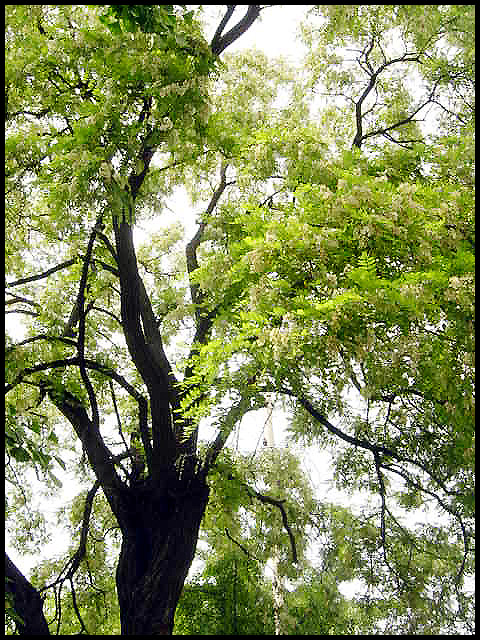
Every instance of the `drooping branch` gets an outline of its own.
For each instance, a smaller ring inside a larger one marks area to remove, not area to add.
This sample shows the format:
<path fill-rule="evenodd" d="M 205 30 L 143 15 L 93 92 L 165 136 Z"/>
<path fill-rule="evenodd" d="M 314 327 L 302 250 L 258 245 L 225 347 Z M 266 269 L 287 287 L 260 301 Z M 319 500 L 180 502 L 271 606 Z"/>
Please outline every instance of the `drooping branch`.
<path fill-rule="evenodd" d="M 78 569 L 83 558 L 85 557 L 87 548 L 87 539 L 90 523 L 90 518 L 93 505 L 93 501 L 97 492 L 100 487 L 100 483 L 97 479 L 93 486 L 87 493 L 85 500 L 79 544 L 77 549 L 68 562 L 62 573 L 66 572 L 63 578 L 58 577 L 57 582 L 60 580 L 71 579 Z"/>
<path fill-rule="evenodd" d="M 239 542 L 230 534 L 229 530 L 225 526 L 225 534 L 227 535 L 228 539 L 232 541 L 234 544 L 238 546 L 247 557 L 252 559 L 258 562 L 261 562 L 258 558 L 249 551 Z"/>
<path fill-rule="evenodd" d="M 54 582 L 44 586 L 41 591 L 45 591 L 51 588 L 55 589 L 55 601 L 60 604 L 60 594 L 65 581 L 68 581 L 71 589 L 72 603 L 75 613 L 81 625 L 81 633 L 89 634 L 79 610 L 77 602 L 74 581 L 74 576 L 86 554 L 87 548 L 87 538 L 90 525 L 90 520 L 94 498 L 101 485 L 100 481 L 97 479 L 92 487 L 88 492 L 85 500 L 79 544 L 77 549 L 67 562 Z M 60 607 L 58 611 L 57 628 L 57 634 L 59 630 L 61 622 L 61 610 Z M 123 454 L 123 457 L 129 454 Z"/>
<path fill-rule="evenodd" d="M 458 492 L 449 490 L 444 481 L 431 469 L 425 464 L 406 455 L 401 454 L 390 448 L 380 444 L 373 443 L 363 438 L 357 438 L 346 433 L 334 425 L 319 411 L 314 406 L 306 397 L 281 386 L 278 391 L 286 395 L 296 398 L 303 408 L 318 422 L 327 428 L 329 432 L 338 437 L 349 444 L 370 452 L 375 456 L 379 456 L 382 460 L 382 466 L 385 467 L 383 463 L 383 456 L 404 464 L 409 464 L 421 470 L 447 495 L 458 495 Z"/>
<path fill-rule="evenodd" d="M 308 399 L 303 396 L 298 396 L 287 389 L 281 388 L 279 392 L 296 397 L 299 402 L 309 414 L 313 417 L 329 431 L 349 444 L 356 446 L 369 451 L 377 455 L 381 453 L 397 460 L 403 459 L 393 450 L 381 445 L 373 444 L 364 439 L 349 435 L 333 425 L 322 413 L 318 411 Z"/>
<path fill-rule="evenodd" d="M 280 509 L 283 525 L 289 537 L 292 554 L 292 559 L 294 564 L 298 564 L 298 558 L 295 540 L 293 533 L 290 527 L 284 505 L 285 500 L 279 500 L 263 494 L 243 483 L 242 484 L 250 496 L 254 497 L 263 503 L 272 505 Z"/>

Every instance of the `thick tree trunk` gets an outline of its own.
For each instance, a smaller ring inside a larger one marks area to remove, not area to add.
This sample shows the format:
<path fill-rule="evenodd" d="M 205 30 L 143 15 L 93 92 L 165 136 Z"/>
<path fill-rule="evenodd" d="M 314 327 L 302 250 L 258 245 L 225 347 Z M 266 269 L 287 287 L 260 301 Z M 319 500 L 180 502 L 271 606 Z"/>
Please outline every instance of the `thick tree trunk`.
<path fill-rule="evenodd" d="M 23 575 L 5 552 L 5 569 L 6 583 L 5 587 L 6 595 L 10 597 L 10 603 L 13 607 L 18 617 L 16 625 L 18 635 L 33 635 L 38 636 L 50 634 L 47 622 L 43 613 L 43 601 L 41 595 L 37 590 Z"/>
<path fill-rule="evenodd" d="M 122 635 L 172 635 L 176 607 L 189 569 L 194 558 L 200 525 L 208 500 L 208 487 L 203 477 L 194 475 L 189 483 L 168 482 L 162 490 L 140 484 L 132 490 L 131 513 L 128 524 L 123 526 L 123 540 L 116 575 L 117 588 L 120 610 Z"/>

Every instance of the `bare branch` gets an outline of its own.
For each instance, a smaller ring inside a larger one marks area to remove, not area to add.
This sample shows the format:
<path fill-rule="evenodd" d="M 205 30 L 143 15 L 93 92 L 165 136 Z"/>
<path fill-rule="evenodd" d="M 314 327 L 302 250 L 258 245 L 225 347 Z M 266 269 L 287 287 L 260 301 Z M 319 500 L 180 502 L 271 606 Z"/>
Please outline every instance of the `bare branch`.
<path fill-rule="evenodd" d="M 186 246 L 186 252 L 187 268 L 190 278 L 193 273 L 198 267 L 197 254 L 197 250 L 202 241 L 207 222 L 206 219 L 200 223 L 197 231 L 194 236 Z M 220 171 L 220 182 L 217 188 L 214 192 L 209 204 L 205 212 L 205 219 L 212 213 L 216 206 L 227 185 L 226 176 L 227 164 L 222 163 Z M 200 324 L 202 313 L 200 306 L 203 301 L 203 297 L 199 291 L 199 285 L 190 283 L 191 296 L 193 304 L 197 306 L 195 312 L 197 323 L 197 329 Z"/>
<path fill-rule="evenodd" d="M 18 302 L 22 302 L 29 305 L 34 306 L 38 308 L 40 307 L 40 305 L 34 301 L 27 298 L 10 293 L 7 290 L 6 295 L 12 296 L 11 297 L 11 299 L 5 301 L 5 306 L 9 305 L 14 304 Z"/>
<path fill-rule="evenodd" d="M 12 345 L 5 349 L 6 355 L 18 347 L 21 347 L 39 340 L 44 340 L 54 342 L 61 342 L 67 345 L 67 346 L 76 347 L 76 341 L 64 337 L 58 336 L 50 336 L 46 334 L 40 334 L 26 339 L 18 343 Z"/>
<path fill-rule="evenodd" d="M 261 9 L 259 5 L 249 5 L 246 13 L 242 19 L 231 29 L 224 35 L 223 30 L 230 19 L 237 5 L 229 5 L 225 15 L 218 27 L 211 42 L 211 49 L 213 54 L 218 56 L 230 45 L 242 35 L 253 23 L 258 17 Z"/>
<path fill-rule="evenodd" d="M 324 415 L 317 410 L 307 398 L 288 389 L 281 387 L 278 391 L 297 399 L 307 412 L 321 424 L 326 427 L 328 431 L 346 442 L 354 446 L 371 452 L 376 456 L 383 455 L 402 463 L 410 464 L 426 473 L 429 478 L 447 495 L 457 495 L 457 493 L 448 489 L 444 481 L 437 476 L 435 472 L 426 465 L 420 461 L 398 453 L 392 449 L 379 444 L 375 444 L 364 439 L 349 435 L 333 425 Z"/>
<path fill-rule="evenodd" d="M 233 537 L 230 533 L 228 529 L 228 528 L 225 527 L 225 532 L 228 538 L 242 550 L 248 558 L 252 558 L 258 562 L 260 562 L 260 560 L 246 549 L 242 544 L 235 539 Z"/>
<path fill-rule="evenodd" d="M 36 275 L 20 279 L 6 284 L 7 287 L 17 286 L 23 284 L 39 280 L 49 276 L 50 275 L 55 272 L 68 267 L 76 263 L 79 258 L 75 256 L 75 258 L 65 261 L 46 271 Z"/>

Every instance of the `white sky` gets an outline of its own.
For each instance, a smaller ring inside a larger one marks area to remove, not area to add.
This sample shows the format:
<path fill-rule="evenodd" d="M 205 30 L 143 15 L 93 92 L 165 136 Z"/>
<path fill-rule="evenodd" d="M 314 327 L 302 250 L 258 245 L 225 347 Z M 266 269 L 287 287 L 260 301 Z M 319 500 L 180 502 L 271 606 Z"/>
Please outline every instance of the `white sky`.
<path fill-rule="evenodd" d="M 298 61 L 301 54 L 300 43 L 295 41 L 296 32 L 308 9 L 312 8 L 312 5 L 275 5 L 262 10 L 259 18 L 239 39 L 226 49 L 226 52 L 232 53 L 242 50 L 252 48 L 260 49 L 268 55 L 273 57 L 283 55 L 293 62 Z M 212 22 L 212 27 L 206 29 L 207 40 L 211 40 L 220 18 L 225 12 L 225 5 L 205 5 L 206 15 L 215 15 L 219 16 L 218 20 Z M 238 5 L 238 6 L 226 27 L 225 32 L 229 30 L 244 15 L 247 5 Z"/>

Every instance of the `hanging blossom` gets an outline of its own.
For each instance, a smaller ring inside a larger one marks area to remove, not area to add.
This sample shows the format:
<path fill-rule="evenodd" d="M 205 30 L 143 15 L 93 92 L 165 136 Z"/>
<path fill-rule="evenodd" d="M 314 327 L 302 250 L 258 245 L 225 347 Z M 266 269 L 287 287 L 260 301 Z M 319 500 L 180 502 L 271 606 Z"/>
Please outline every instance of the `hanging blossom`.
<path fill-rule="evenodd" d="M 256 273 L 262 273 L 265 268 L 265 257 L 263 252 L 259 247 L 248 252 L 245 257 L 250 267 L 250 270 Z"/>
<path fill-rule="evenodd" d="M 173 124 L 169 117 L 167 116 L 168 117 L 164 117 L 159 125 L 157 125 L 157 130 L 162 131 L 168 131 L 173 128 Z"/>
<path fill-rule="evenodd" d="M 172 94 L 175 94 L 179 96 L 183 96 L 188 89 L 196 88 L 198 82 L 193 78 L 189 78 L 191 79 L 186 80 L 181 83 L 172 83 L 168 85 L 162 86 L 157 92 L 158 97 L 162 98 Z"/>

